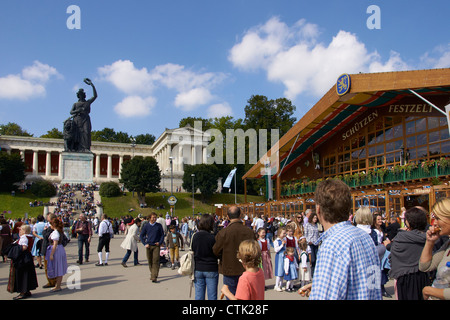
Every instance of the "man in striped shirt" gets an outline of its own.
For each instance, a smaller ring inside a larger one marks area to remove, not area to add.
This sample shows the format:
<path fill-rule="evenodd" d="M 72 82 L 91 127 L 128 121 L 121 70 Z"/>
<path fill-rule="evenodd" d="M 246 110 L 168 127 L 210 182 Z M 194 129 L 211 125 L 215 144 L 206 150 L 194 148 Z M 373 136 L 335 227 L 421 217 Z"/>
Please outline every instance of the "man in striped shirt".
<path fill-rule="evenodd" d="M 319 247 L 313 282 L 299 290 L 311 289 L 310 300 L 381 300 L 381 275 L 380 262 L 373 241 L 368 234 L 352 225 L 349 220 L 349 216 L 352 206 L 352 202 L 350 190 L 346 184 L 339 180 L 330 179 L 320 183 L 315 191 L 316 213 L 325 230 L 316 243 Z"/>

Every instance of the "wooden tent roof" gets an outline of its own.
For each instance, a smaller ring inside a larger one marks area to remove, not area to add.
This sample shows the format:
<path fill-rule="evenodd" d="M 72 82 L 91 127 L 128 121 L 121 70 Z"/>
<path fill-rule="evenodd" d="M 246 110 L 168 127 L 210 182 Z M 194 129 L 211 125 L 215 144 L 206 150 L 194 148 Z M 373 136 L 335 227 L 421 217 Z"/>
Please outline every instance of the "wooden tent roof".
<path fill-rule="evenodd" d="M 349 92 L 341 96 L 337 95 L 336 84 L 280 139 L 278 144 L 274 145 L 243 177 L 243 179 L 256 178 L 261 178 L 264 167 L 265 159 L 278 153 L 279 169 L 286 170 L 310 151 L 332 137 L 341 129 L 370 108 L 393 104 L 403 98 L 414 94 L 408 90 L 413 90 L 425 98 L 435 95 L 450 95 L 450 68 L 436 69 L 364 74 L 356 74 L 350 75 L 351 85 Z M 437 106 L 444 111 L 444 106 Z"/>

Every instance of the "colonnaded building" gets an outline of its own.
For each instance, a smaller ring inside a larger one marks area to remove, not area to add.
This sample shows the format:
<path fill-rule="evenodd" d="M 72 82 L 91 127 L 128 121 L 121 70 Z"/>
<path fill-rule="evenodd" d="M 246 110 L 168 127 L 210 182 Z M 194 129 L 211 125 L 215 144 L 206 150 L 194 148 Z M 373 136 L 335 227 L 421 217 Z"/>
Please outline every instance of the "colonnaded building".
<path fill-rule="evenodd" d="M 247 179 L 266 179 L 274 184 L 274 200 L 263 204 L 241 204 L 246 214 L 262 213 L 272 216 L 276 214 L 287 215 L 314 208 L 314 192 L 317 184 L 324 179 L 340 179 L 350 186 L 352 193 L 354 211 L 361 205 L 369 206 L 375 211 L 399 214 L 402 207 L 422 206 L 429 211 L 439 198 L 450 196 L 450 144 L 449 123 L 450 101 L 450 68 L 365 74 L 343 74 L 325 94 L 243 177 L 245 187 Z"/>
<path fill-rule="evenodd" d="M 135 156 L 151 156 L 156 159 L 161 171 L 161 188 L 170 190 L 173 176 L 173 191 L 181 188 L 184 171 L 184 165 L 189 165 L 206 163 L 206 152 L 209 141 L 207 134 L 191 127 L 187 126 L 183 128 L 166 129 L 152 145 L 127 144 L 92 141 L 91 151 L 94 155 L 92 166 L 93 182 L 98 184 L 108 181 L 116 181 L 120 180 L 121 164 Z M 2 152 L 19 153 L 26 164 L 26 181 L 32 181 L 38 179 L 43 179 L 60 183 L 63 176 L 62 154 L 64 150 L 64 140 L 16 136 L 0 136 L 0 148 Z"/>

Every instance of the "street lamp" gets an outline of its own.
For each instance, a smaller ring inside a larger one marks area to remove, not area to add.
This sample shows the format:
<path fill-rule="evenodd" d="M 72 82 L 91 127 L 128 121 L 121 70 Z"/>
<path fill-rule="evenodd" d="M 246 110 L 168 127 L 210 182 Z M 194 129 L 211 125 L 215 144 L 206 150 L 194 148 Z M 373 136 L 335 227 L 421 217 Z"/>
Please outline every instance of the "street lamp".
<path fill-rule="evenodd" d="M 171 170 L 171 196 L 173 193 L 173 161 L 175 158 L 176 157 L 171 157 L 173 156 L 169 157 Z"/>
<path fill-rule="evenodd" d="M 136 140 L 132 135 L 130 139 L 131 141 L 131 145 L 133 152 L 133 159 L 134 157 L 134 153 L 136 145 Z"/>
<path fill-rule="evenodd" d="M 175 158 L 171 156 L 170 158 L 169 156 L 171 171 L 171 197 L 173 194 L 173 159 L 175 159 Z M 173 212 L 171 212 L 172 217 L 173 216 Z"/>
<path fill-rule="evenodd" d="M 163 171 L 162 176 L 162 188 L 161 192 L 164 192 L 164 182 L 165 178 L 164 180 L 165 174 Z"/>
<path fill-rule="evenodd" d="M 191 174 L 192 180 L 192 208 L 193 218 L 194 216 L 194 207 L 195 209 L 194 202 L 194 193 L 195 191 L 194 186 L 194 182 L 195 174 Z"/>

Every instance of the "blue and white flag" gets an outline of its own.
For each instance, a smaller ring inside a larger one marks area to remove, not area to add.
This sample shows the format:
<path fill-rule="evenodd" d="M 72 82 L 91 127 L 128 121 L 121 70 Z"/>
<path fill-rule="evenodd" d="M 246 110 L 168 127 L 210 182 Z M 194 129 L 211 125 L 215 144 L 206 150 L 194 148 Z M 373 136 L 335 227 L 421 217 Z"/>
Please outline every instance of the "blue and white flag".
<path fill-rule="evenodd" d="M 234 168 L 229 174 L 223 186 L 223 187 L 228 188 L 230 188 L 231 182 L 233 178 L 235 173 L 236 173 L 237 168 Z"/>

